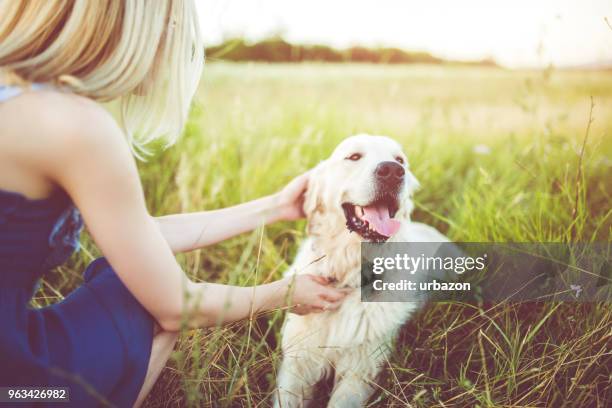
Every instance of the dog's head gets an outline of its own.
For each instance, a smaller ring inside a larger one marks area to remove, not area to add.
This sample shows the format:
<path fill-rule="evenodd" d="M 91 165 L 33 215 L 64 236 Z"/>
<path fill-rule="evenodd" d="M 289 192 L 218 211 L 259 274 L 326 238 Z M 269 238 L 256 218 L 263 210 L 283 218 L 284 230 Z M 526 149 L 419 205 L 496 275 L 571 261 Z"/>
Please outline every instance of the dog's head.
<path fill-rule="evenodd" d="M 352 233 L 360 240 L 376 242 L 384 242 L 398 231 L 402 220 L 408 220 L 412 207 L 411 195 L 418 186 L 418 182 L 408 169 L 408 162 L 400 144 L 387 137 L 361 134 L 347 138 L 337 147 L 329 158 L 318 165 L 311 174 L 304 205 L 304 210 L 309 220 L 309 232 L 316 235 L 324 235 L 332 238 L 344 233 Z"/>

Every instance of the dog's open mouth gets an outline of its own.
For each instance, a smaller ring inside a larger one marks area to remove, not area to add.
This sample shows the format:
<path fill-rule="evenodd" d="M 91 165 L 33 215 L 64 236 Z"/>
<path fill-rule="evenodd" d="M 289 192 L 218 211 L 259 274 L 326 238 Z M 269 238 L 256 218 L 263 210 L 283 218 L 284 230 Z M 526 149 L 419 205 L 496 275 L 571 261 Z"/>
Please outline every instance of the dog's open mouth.
<path fill-rule="evenodd" d="M 374 242 L 384 242 L 399 230 L 401 223 L 397 220 L 393 219 L 398 210 L 399 206 L 397 198 L 389 195 L 386 195 L 364 206 L 362 206 L 347 202 L 342 205 L 346 220 L 346 225 L 349 231 L 358 233 L 364 239 Z"/>

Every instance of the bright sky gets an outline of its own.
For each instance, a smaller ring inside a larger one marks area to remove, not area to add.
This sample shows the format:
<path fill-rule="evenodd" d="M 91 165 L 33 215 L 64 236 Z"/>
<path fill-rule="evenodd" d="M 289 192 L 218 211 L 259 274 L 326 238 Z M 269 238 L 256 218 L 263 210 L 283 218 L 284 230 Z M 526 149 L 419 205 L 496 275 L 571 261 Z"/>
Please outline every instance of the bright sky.
<path fill-rule="evenodd" d="M 197 0 L 202 28 L 207 45 L 217 44 L 227 37 L 242 36 L 254 40 L 281 33 L 288 41 L 299 43 L 323 43 L 342 48 L 357 44 L 369 46 L 385 45 L 430 52 L 438 56 L 454 59 L 477 59 L 492 57 L 503 65 L 511 67 L 541 67 L 552 63 L 556 66 L 579 66 L 601 64 L 612 65 L 612 30 L 604 20 L 606 16 L 612 25 L 612 0 L 607 0 L 333 0 Z"/>

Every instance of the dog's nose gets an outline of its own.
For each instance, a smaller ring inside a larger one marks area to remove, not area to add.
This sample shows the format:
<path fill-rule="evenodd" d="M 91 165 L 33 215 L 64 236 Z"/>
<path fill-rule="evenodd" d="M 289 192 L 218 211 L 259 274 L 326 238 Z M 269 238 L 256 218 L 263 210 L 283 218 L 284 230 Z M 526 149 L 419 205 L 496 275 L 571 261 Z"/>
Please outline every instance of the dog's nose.
<path fill-rule="evenodd" d="M 379 163 L 375 170 L 376 178 L 381 182 L 387 185 L 391 185 L 391 186 L 399 184 L 403 180 L 405 173 L 404 167 L 396 162 L 389 161 Z"/>

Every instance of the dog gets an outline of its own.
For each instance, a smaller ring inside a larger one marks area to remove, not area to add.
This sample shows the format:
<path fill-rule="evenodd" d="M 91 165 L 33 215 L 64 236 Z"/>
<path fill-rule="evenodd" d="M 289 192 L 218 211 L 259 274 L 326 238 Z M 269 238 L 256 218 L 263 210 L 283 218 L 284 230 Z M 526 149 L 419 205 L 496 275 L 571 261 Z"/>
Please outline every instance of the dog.
<path fill-rule="evenodd" d="M 334 386 L 328 403 L 329 407 L 364 407 L 374 390 L 373 384 L 390 352 L 393 341 L 400 328 L 419 307 L 415 302 L 379 303 L 360 302 L 360 245 L 362 241 L 379 242 L 448 242 L 448 238 L 430 226 L 409 221 L 413 205 L 411 198 L 419 183 L 409 170 L 407 158 L 400 145 L 390 137 L 361 134 L 346 139 L 338 145 L 330 157 L 315 167 L 310 176 L 303 207 L 308 220 L 307 239 L 302 243 L 295 260 L 285 275 L 308 273 L 326 277 L 341 287 L 356 288 L 345 299 L 337 310 L 307 315 L 288 314 L 281 333 L 282 357 L 274 400 L 275 407 L 306 407 L 315 393 L 315 384 L 334 373 Z"/>

